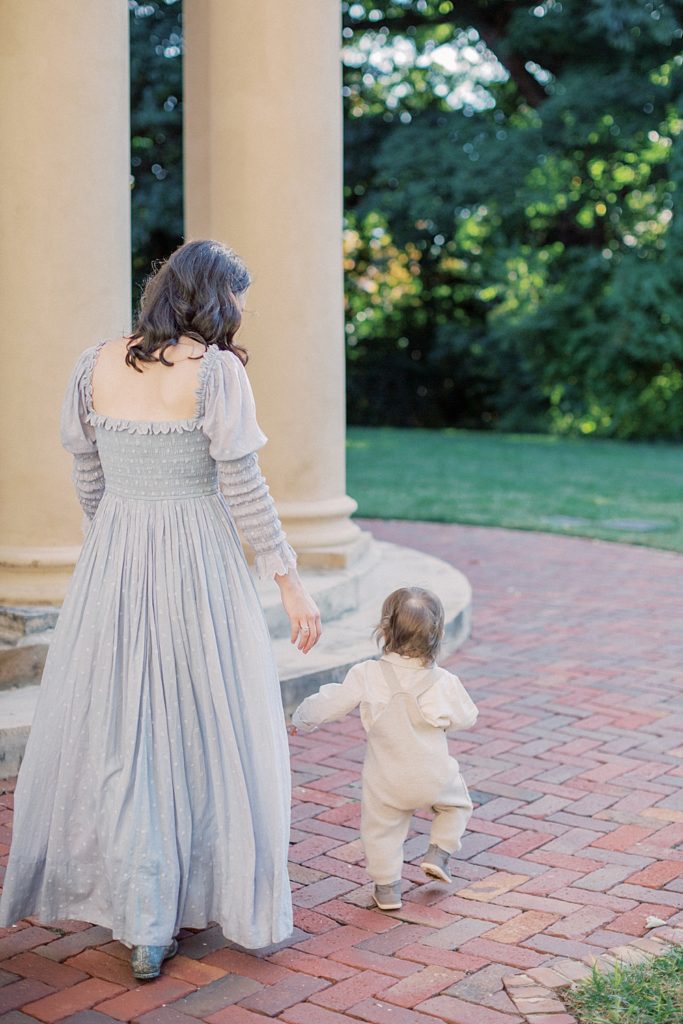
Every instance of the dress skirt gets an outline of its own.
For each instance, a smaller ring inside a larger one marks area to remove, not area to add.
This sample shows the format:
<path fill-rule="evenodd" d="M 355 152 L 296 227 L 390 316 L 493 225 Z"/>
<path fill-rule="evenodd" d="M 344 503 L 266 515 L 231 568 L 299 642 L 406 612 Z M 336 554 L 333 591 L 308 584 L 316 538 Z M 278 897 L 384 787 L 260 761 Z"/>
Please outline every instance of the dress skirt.
<path fill-rule="evenodd" d="M 293 928 L 287 865 L 290 804 L 290 782 L 287 737 L 272 646 L 258 594 L 224 495 L 217 489 L 184 497 L 135 497 L 106 489 L 86 535 L 48 653 L 34 720 L 16 788 L 14 834 L 0 910 L 0 926 L 30 915 L 45 923 L 71 918 L 104 925 L 125 944 L 167 944 L 180 927 L 200 929 L 216 921 L 227 938 L 246 948 L 259 948 L 285 939 Z"/>

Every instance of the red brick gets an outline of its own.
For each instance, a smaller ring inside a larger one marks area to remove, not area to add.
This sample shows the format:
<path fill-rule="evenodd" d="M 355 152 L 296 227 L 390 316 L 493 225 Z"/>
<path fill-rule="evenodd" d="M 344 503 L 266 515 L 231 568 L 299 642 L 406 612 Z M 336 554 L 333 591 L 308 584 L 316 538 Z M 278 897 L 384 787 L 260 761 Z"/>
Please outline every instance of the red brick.
<path fill-rule="evenodd" d="M 22 1008 L 25 1012 L 41 1021 L 50 1024 L 83 1010 L 91 1008 L 97 1004 L 123 991 L 122 987 L 99 979 L 89 979 L 30 1003 L 24 1004 Z"/>
<path fill-rule="evenodd" d="M 198 962 L 212 969 L 220 969 L 221 973 L 234 973 L 258 981 L 264 985 L 274 984 L 290 976 L 291 972 L 284 967 L 280 966 L 268 959 L 260 958 L 241 951 L 227 948 L 216 951 Z"/>
<path fill-rule="evenodd" d="M 0 988 L 0 1014 L 4 1020 L 4 1015 L 19 1007 L 23 1007 L 26 1003 L 48 995 L 55 991 L 53 987 L 36 979 L 25 978 L 8 984 Z"/>
<path fill-rule="evenodd" d="M 607 930 L 639 936 L 643 936 L 648 931 L 646 921 L 648 916 L 653 916 L 666 920 L 675 913 L 675 908 L 663 905 L 647 904 L 633 909 L 617 917 L 605 926 Z"/>
<path fill-rule="evenodd" d="M 193 986 L 180 980 L 163 975 L 153 980 L 145 982 L 138 988 L 106 1000 L 97 1006 L 97 1010 L 118 1020 L 127 1021 L 136 1018 L 149 1011 L 180 998 L 193 990 Z"/>
<path fill-rule="evenodd" d="M 196 1018 L 176 1011 L 173 1004 L 169 1006 L 161 1006 L 135 1018 L 136 1024 L 196 1024 Z M 93 1015 L 93 1020 L 81 1022 L 80 1018 L 73 1019 L 63 1024 L 107 1024 L 114 1019 L 97 1013 L 96 1011 L 90 1011 Z"/>
<path fill-rule="evenodd" d="M 350 1018 L 345 1014 L 341 1014 L 323 1008 L 306 1001 L 289 1008 L 282 1013 L 278 1019 L 284 1021 L 288 1024 L 348 1024 Z M 235 1019 L 234 1024 L 263 1024 L 264 1018 L 256 1015 L 254 1021 L 242 1021 Z M 233 1021 L 222 1021 L 215 1024 L 233 1024 Z"/>
<path fill-rule="evenodd" d="M 129 961 L 112 956 L 97 949 L 87 949 L 63 962 L 71 967 L 87 973 L 87 974 L 129 989 L 139 986 L 140 982 L 133 975 Z"/>
<path fill-rule="evenodd" d="M 407 976 L 420 969 L 417 965 L 395 956 L 393 957 L 354 947 L 340 950 L 332 954 L 332 958 L 360 970 L 369 970 L 399 978 Z"/>
<path fill-rule="evenodd" d="M 580 938 L 587 935 L 595 929 L 614 919 L 614 912 L 600 908 L 585 907 L 572 913 L 563 919 L 558 920 L 546 929 L 548 934 L 568 938 Z"/>
<path fill-rule="evenodd" d="M 313 835 L 300 842 L 289 847 L 288 859 L 294 863 L 303 863 L 340 845 L 340 841 L 319 835 Z"/>
<path fill-rule="evenodd" d="M 309 1001 L 332 1010 L 345 1010 L 354 1004 L 367 997 L 376 995 L 393 984 L 394 979 L 382 974 L 367 971 L 357 973 L 352 977 L 310 996 Z"/>
<path fill-rule="evenodd" d="M 428 1016 L 415 1010 L 400 1007 L 372 999 L 368 999 L 352 1007 L 351 1012 L 354 1018 L 359 1017 L 364 1021 L 372 1022 L 372 1024 L 435 1024 L 434 1016 Z"/>
<path fill-rule="evenodd" d="M 295 906 L 293 910 L 294 922 L 295 926 L 312 935 L 317 934 L 321 934 L 334 928 L 335 926 L 335 921 L 314 910 Z"/>
<path fill-rule="evenodd" d="M 241 1005 L 256 1012 L 272 1016 L 279 1014 L 284 1010 L 304 1000 L 324 988 L 328 987 L 329 983 L 325 980 L 305 975 L 293 975 L 240 1001 Z"/>
<path fill-rule="evenodd" d="M 40 927 L 20 928 L 0 939 L 0 962 L 23 951 L 34 948 L 55 939 L 55 933 Z"/>
<path fill-rule="evenodd" d="M 279 966 L 285 967 L 292 971 L 297 971 L 333 981 L 343 980 L 355 974 L 355 970 L 333 960 L 315 956 L 295 949 L 283 949 L 270 956 L 269 961 Z"/>
<path fill-rule="evenodd" d="M 522 1024 L 522 1017 L 500 1012 L 496 1010 L 460 1000 L 450 996 L 440 996 L 428 1000 L 420 1005 L 419 1009 L 437 1018 L 445 1024 Z"/>
<path fill-rule="evenodd" d="M 177 955 L 164 965 L 164 974 L 181 980 L 198 987 L 208 984 L 224 976 L 228 972 L 222 968 L 208 963 L 204 960 L 196 960 L 179 955 Z"/>
<path fill-rule="evenodd" d="M 248 997 L 258 993 L 264 989 L 261 983 L 249 978 L 235 974 L 228 974 L 207 984 L 174 1002 L 174 1008 L 180 1012 L 202 1019 L 223 1009 L 227 1006 L 240 1003 Z"/>
<path fill-rule="evenodd" d="M 92 926 L 81 931 L 65 935 L 60 938 L 55 939 L 53 933 L 49 933 L 52 940 L 48 944 L 37 947 L 36 952 L 45 957 L 57 961 L 62 961 L 69 957 L 73 956 L 87 948 L 98 946 L 111 941 L 111 931 L 101 926 Z"/>
<path fill-rule="evenodd" d="M 583 857 L 574 856 L 567 854 L 547 852 L 543 849 L 531 852 L 528 859 L 536 863 L 548 865 L 552 868 L 566 869 L 578 872 L 582 874 L 597 870 L 603 866 L 602 862 Z"/>
<path fill-rule="evenodd" d="M 495 854 L 514 857 L 519 857 L 530 851 L 539 847 L 552 840 L 555 837 L 549 833 L 536 832 L 528 830 L 509 838 L 498 844 L 495 848 Z"/>
<path fill-rule="evenodd" d="M 224 1008 L 204 1018 L 209 1024 L 263 1024 L 267 1019 L 263 1015 L 255 1013 L 238 1005 L 233 1005 Z M 139 1024 L 145 1024 L 142 1020 Z"/>
<path fill-rule="evenodd" d="M 614 851 L 630 851 L 640 842 L 657 831 L 657 826 L 645 827 L 634 825 L 623 825 L 591 842 L 591 846 Z"/>
<path fill-rule="evenodd" d="M 486 933 L 486 938 L 493 941 L 507 943 L 518 943 L 529 937 L 542 931 L 558 919 L 558 915 L 532 910 L 523 913 L 500 926 Z"/>
<path fill-rule="evenodd" d="M 556 868 L 550 868 L 542 874 L 535 876 L 518 888 L 517 892 L 543 896 L 553 894 L 559 889 L 569 885 L 583 876 L 583 872 Z"/>
<path fill-rule="evenodd" d="M 476 971 L 486 966 L 490 960 L 457 951 L 416 943 L 401 949 L 397 955 L 402 959 L 418 962 L 427 965 L 433 965 L 466 972 Z"/>
<path fill-rule="evenodd" d="M 442 992 L 463 978 L 463 972 L 450 970 L 446 968 L 435 965 L 431 965 L 384 990 L 381 995 L 382 1000 L 404 1007 L 412 1008 L 430 997 Z"/>
<path fill-rule="evenodd" d="M 492 873 L 484 878 L 479 879 L 457 893 L 460 898 L 488 902 L 520 885 L 528 880 L 529 876 L 501 871 Z"/>
<path fill-rule="evenodd" d="M 49 961 L 33 952 L 28 951 L 19 954 L 3 962 L 3 968 L 17 975 L 29 978 L 35 978 L 56 989 L 61 989 L 87 979 L 88 973 L 73 967 Z"/>
<path fill-rule="evenodd" d="M 470 917 L 495 923 L 500 923 L 515 917 L 519 911 L 508 907 L 492 903 L 484 903 L 467 899 L 462 899 L 458 896 L 453 896 L 441 901 L 440 905 L 442 909 L 452 914 L 465 917 Z M 514 891 L 522 891 L 526 889 L 525 885 Z"/>
<path fill-rule="evenodd" d="M 359 907 L 341 900 L 332 900 L 317 907 L 318 912 L 327 915 L 336 921 L 362 928 L 370 932 L 381 933 L 397 926 L 394 918 L 387 917 L 375 910 Z"/>
<path fill-rule="evenodd" d="M 451 986 L 446 994 L 471 1002 L 482 1003 L 487 1006 L 492 996 L 503 991 L 503 978 L 508 977 L 510 969 L 507 965 L 492 964 L 466 976 L 460 981 Z"/>
<path fill-rule="evenodd" d="M 365 930 L 351 926 L 345 926 L 319 936 L 297 943 L 294 948 L 319 956 L 326 956 L 336 951 L 359 943 L 367 939 L 373 938 L 373 934 Z"/>
<path fill-rule="evenodd" d="M 303 887 L 293 894 L 293 903 L 298 907 L 311 908 L 350 891 L 356 887 L 356 883 L 337 877 L 331 876 Z"/>
<path fill-rule="evenodd" d="M 659 888 L 676 878 L 683 877 L 683 862 L 662 860 L 654 863 L 627 878 L 628 884 Z"/>
<path fill-rule="evenodd" d="M 483 937 L 470 940 L 462 947 L 461 952 L 468 953 L 485 958 L 490 962 L 501 963 L 520 968 L 533 967 L 538 966 L 545 958 L 531 950 L 520 947 L 516 948 L 506 944 L 494 942 Z"/>
<path fill-rule="evenodd" d="M 373 936 L 359 944 L 362 949 L 386 955 L 395 953 L 401 947 L 428 937 L 433 934 L 433 930 L 422 926 L 405 924 L 401 923 L 394 928 L 379 935 Z"/>

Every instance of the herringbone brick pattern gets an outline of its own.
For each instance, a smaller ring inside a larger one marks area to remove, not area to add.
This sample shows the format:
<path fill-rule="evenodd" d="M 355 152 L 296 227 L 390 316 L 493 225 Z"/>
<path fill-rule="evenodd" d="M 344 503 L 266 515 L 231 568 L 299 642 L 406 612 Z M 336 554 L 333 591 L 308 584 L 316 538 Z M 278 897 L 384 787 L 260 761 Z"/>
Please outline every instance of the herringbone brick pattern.
<path fill-rule="evenodd" d="M 180 955 L 166 965 L 161 979 L 139 984 L 129 975 L 126 950 L 102 928 L 68 921 L 59 929 L 28 921 L 0 933 L 0 1018 L 8 1024 L 69 1020 L 77 1024 L 136 1021 L 146 1024 L 261 1024 L 274 1019 L 292 1024 L 337 1024 L 350 1020 L 380 1024 L 572 1024 L 551 989 L 582 972 L 571 963 L 640 941 L 650 914 L 678 926 L 683 922 L 683 704 L 680 685 L 683 660 L 683 557 L 674 554 L 567 538 L 434 524 L 372 523 L 376 536 L 426 550 L 458 565 L 472 580 L 475 595 L 473 636 L 451 662 L 481 708 L 477 727 L 452 741 L 477 808 L 448 886 L 425 881 L 415 863 L 426 846 L 427 818 L 417 816 L 406 846 L 403 910 L 388 915 L 372 909 L 358 838 L 359 773 L 364 740 L 357 716 L 291 742 L 294 784 L 291 871 L 297 931 L 283 947 L 251 954 L 228 947 L 218 927 L 184 935 Z M 0 841 L 6 861 L 12 801 L 10 784 L 0 800 Z"/>

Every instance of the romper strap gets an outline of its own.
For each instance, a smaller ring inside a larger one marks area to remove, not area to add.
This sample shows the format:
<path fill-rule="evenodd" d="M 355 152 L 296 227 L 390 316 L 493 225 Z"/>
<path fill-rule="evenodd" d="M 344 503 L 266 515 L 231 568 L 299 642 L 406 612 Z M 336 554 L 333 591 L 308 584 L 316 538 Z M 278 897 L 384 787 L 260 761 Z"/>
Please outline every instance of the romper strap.
<path fill-rule="evenodd" d="M 412 689 L 409 691 L 404 689 L 401 685 L 395 666 L 391 663 L 383 659 L 379 659 L 379 664 L 389 688 L 394 692 L 398 691 L 409 692 L 416 700 L 429 690 L 433 684 L 433 680 L 429 679 L 422 684 L 417 690 Z"/>

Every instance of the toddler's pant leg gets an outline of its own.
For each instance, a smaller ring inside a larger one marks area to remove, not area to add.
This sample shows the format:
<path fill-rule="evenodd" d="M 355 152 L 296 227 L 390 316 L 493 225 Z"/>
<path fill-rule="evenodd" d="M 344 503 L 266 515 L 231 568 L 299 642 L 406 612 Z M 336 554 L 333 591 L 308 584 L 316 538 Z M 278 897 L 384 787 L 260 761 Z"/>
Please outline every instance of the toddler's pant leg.
<path fill-rule="evenodd" d="M 449 853 L 453 853 L 460 849 L 461 839 L 473 810 L 473 806 L 465 783 L 461 775 L 457 773 L 448 788 L 432 806 L 434 814 L 429 842 L 438 846 Z"/>
<path fill-rule="evenodd" d="M 391 807 L 363 788 L 361 811 L 361 839 L 365 854 L 367 872 L 376 884 L 389 884 L 401 878 L 403 862 L 403 847 L 409 828 L 413 812 Z"/>

